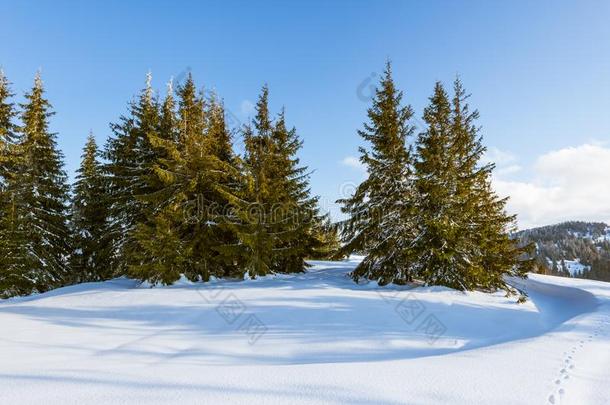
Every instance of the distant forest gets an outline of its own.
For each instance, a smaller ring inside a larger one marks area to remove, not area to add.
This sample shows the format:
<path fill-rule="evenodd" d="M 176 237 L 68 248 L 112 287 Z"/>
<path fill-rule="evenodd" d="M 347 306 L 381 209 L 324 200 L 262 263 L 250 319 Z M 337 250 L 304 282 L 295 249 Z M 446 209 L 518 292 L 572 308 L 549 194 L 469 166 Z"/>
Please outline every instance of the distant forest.
<path fill-rule="evenodd" d="M 606 281 L 610 281 L 610 227 L 604 223 L 572 221 L 559 224 L 521 231 L 517 235 L 521 241 L 534 243 L 536 247 L 534 255 L 538 273 L 572 277 L 585 278 Z M 567 262 L 578 261 L 583 267 L 582 271 L 570 275 Z"/>

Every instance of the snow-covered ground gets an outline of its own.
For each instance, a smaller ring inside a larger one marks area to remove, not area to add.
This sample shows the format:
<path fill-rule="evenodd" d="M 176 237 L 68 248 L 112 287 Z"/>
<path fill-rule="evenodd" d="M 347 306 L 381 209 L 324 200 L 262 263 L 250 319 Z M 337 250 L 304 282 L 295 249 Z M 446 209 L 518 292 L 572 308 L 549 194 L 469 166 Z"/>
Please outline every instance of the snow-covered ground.
<path fill-rule="evenodd" d="M 373 283 L 357 286 L 345 276 L 357 264 L 357 259 L 343 262 L 315 262 L 309 273 L 241 282 L 221 281 L 204 284 L 183 283 L 167 288 L 144 288 L 127 279 L 68 287 L 37 296 L 0 301 L 0 404 L 67 404 L 162 403 L 197 404 L 243 403 L 248 404 L 339 403 L 362 404 L 610 404 L 610 283 L 535 275 L 520 284 L 532 298 L 526 304 L 516 304 L 516 297 L 506 298 L 501 294 L 463 293 L 443 288 L 378 287 Z"/>
<path fill-rule="evenodd" d="M 585 270 L 589 270 L 590 266 L 585 265 L 581 263 L 579 258 L 577 258 L 573 260 L 564 260 L 566 270 L 570 273 L 570 275 L 574 277 L 575 276 L 581 275 Z"/>

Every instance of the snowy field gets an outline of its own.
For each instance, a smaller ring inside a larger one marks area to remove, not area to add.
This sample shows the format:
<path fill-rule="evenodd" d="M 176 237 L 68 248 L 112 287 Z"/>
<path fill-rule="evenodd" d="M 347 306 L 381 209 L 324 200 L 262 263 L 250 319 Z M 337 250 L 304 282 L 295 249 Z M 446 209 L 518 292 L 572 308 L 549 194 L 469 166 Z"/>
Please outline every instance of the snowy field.
<path fill-rule="evenodd" d="M 183 282 L 168 288 L 148 288 L 126 279 L 68 287 L 37 296 L 0 301 L 0 404 L 112 404 L 145 403 L 215 404 L 228 403 L 263 404 L 333 403 L 338 404 L 610 404 L 610 283 L 535 275 L 521 284 L 531 297 L 526 304 L 515 304 L 516 298 L 507 299 L 502 294 L 462 293 L 444 288 L 377 287 L 374 283 L 356 285 L 346 277 L 358 259 L 342 262 L 316 262 L 306 275 L 272 277 L 246 282 L 219 281 L 206 284 Z"/>

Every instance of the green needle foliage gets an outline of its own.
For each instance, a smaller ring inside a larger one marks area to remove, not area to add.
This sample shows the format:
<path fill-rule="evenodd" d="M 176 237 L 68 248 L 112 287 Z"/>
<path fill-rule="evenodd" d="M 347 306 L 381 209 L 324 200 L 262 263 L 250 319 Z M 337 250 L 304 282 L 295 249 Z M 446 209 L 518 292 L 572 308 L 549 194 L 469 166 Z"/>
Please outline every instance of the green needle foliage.
<path fill-rule="evenodd" d="M 114 275 L 114 253 L 112 247 L 112 234 L 110 212 L 110 203 L 107 184 L 99 158 L 99 153 L 94 136 L 90 133 L 87 140 L 82 157 L 81 165 L 77 172 L 72 203 L 72 216 L 71 220 L 74 237 L 74 251 L 71 258 L 71 265 L 78 281 L 82 282 L 107 280 Z"/>
<path fill-rule="evenodd" d="M 481 289 L 514 291 L 506 282 L 506 276 L 525 277 L 532 263 L 524 258 L 530 246 L 521 246 L 510 235 L 515 229 L 515 217 L 505 214 L 506 199 L 499 199 L 491 187 L 492 164 L 482 164 L 481 159 L 485 151 L 476 123 L 478 112 L 469 110 L 466 93 L 459 79 L 455 80 L 453 99 L 449 97 L 441 83 L 437 82 L 423 115 L 425 126 L 415 142 L 416 151 L 412 153 L 409 140 L 415 129 L 407 123 L 413 117 L 410 107 L 400 107 L 401 93 L 394 88 L 389 63 L 368 113 L 370 121 L 359 134 L 372 145 L 371 151 L 361 148 L 361 162 L 367 167 L 368 177 L 359 186 L 353 196 L 340 200 L 349 218 L 341 224 L 343 241 L 342 253 L 361 252 L 366 257 L 351 275 L 356 281 L 363 278 L 377 281 L 381 284 L 419 280 L 428 285 L 442 285 L 461 290 Z"/>
<path fill-rule="evenodd" d="M 303 144 L 295 128 L 288 126 L 283 108 L 278 115 L 270 112 L 268 87 L 263 86 L 252 122 L 239 129 L 245 145 L 241 156 L 233 148 L 234 133 L 227 124 L 224 102 L 216 94 L 199 91 L 191 75 L 175 91 L 170 81 L 165 97 L 157 98 L 148 73 L 145 87 L 129 105 L 127 113 L 111 126 L 112 134 L 101 155 L 91 134 L 87 140 L 74 186 L 71 206 L 60 152 L 48 127 L 52 113 L 39 76 L 17 112 L 8 81 L 0 71 L 0 297 L 29 294 L 76 282 L 97 281 L 125 275 L 154 284 L 172 284 L 182 276 L 194 281 L 207 281 L 213 278 L 253 278 L 270 274 L 305 272 L 308 258 L 340 258 L 356 251 L 366 256 L 351 275 L 355 281 L 374 280 L 381 284 L 419 282 L 465 290 L 512 290 L 506 282 L 506 276 L 524 277 L 532 264 L 528 251 L 509 235 L 515 230 L 515 217 L 505 214 L 506 199 L 499 198 L 490 187 L 493 165 L 480 163 L 485 150 L 476 122 L 479 112 L 470 110 L 467 94 L 458 78 L 451 97 L 438 82 L 423 114 L 424 126 L 416 135 L 413 109 L 402 102 L 403 95 L 394 82 L 389 62 L 368 110 L 368 119 L 359 134 L 367 145 L 360 149 L 360 159 L 368 174 L 352 195 L 339 200 L 347 219 L 336 225 L 320 212 L 318 197 L 311 195 L 309 169 L 300 163 L 299 154 Z"/>
<path fill-rule="evenodd" d="M 67 263 L 70 247 L 71 234 L 68 228 L 67 218 L 68 188 L 61 155 L 56 146 L 55 135 L 48 130 L 48 118 L 53 115 L 51 106 L 45 97 L 41 78 L 37 74 L 33 89 L 25 95 L 26 103 L 20 105 L 22 125 L 19 129 L 17 143 L 10 148 L 9 166 L 12 173 L 8 178 L 3 193 L 7 193 L 8 204 L 4 204 L 2 223 L 3 233 L 3 275 L 2 280 L 4 295 L 12 295 L 46 291 L 73 281 Z"/>
<path fill-rule="evenodd" d="M 391 67 L 388 63 L 379 87 L 376 91 L 372 106 L 368 111 L 369 123 L 365 123 L 364 130 L 358 131 L 359 135 L 371 145 L 371 149 L 360 148 L 360 160 L 367 168 L 368 177 L 357 188 L 353 196 L 340 200 L 343 205 L 343 212 L 349 215 L 348 219 L 341 224 L 343 238 L 345 242 L 341 253 L 361 252 L 366 254 L 365 258 L 352 273 L 352 277 L 357 281 L 362 278 L 378 280 L 383 285 L 391 282 L 404 283 L 412 280 L 412 254 L 410 245 L 415 236 L 414 212 L 415 200 L 412 154 L 407 142 L 414 132 L 414 128 L 409 122 L 413 115 L 411 107 L 401 105 L 402 93 L 396 89 L 391 74 Z"/>

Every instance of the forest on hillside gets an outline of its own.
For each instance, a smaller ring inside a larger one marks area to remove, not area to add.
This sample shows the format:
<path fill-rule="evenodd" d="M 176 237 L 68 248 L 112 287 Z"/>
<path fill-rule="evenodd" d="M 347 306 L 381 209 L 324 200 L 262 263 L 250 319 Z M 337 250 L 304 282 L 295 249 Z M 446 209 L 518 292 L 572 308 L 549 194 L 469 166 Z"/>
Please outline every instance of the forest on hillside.
<path fill-rule="evenodd" d="M 592 279 L 606 281 L 610 281 L 610 227 L 604 223 L 571 221 L 555 225 L 541 227 L 522 231 L 517 234 L 518 238 L 525 243 L 534 243 L 536 248 L 534 256 L 538 273 Z"/>

